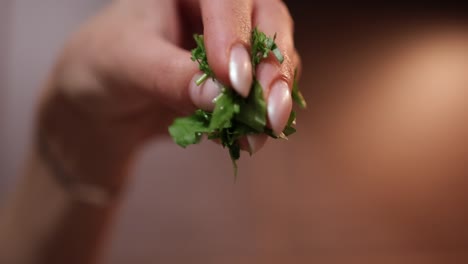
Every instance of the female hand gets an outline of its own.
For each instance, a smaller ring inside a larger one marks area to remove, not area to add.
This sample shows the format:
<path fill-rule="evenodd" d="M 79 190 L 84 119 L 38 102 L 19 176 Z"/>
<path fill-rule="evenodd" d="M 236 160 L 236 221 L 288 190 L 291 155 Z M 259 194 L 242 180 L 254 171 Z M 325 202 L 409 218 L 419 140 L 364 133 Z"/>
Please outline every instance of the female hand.
<path fill-rule="evenodd" d="M 284 3 L 278 0 L 211 1 L 207 0 L 123 0 L 114 2 L 80 29 L 68 42 L 48 83 L 48 91 L 41 102 L 39 121 L 39 133 L 44 135 L 53 152 L 67 162 L 70 171 L 78 171 L 86 175 L 112 175 L 114 171 L 123 169 L 134 150 L 150 137 L 166 133 L 167 127 L 176 115 L 191 113 L 196 107 L 211 111 L 214 106 L 212 101 L 219 92 L 217 85 L 210 79 L 199 87 L 194 82 L 200 73 L 197 64 L 190 60 L 189 48 L 193 45 L 192 34 L 203 29 L 209 62 L 218 80 L 232 87 L 243 96 L 248 95 L 252 80 L 249 47 L 251 29 L 255 26 L 270 36 L 277 34 L 276 41 L 286 60 L 281 65 L 273 59 L 268 59 L 257 67 L 257 76 L 263 88 L 267 104 L 269 125 L 277 132 L 281 132 L 287 121 L 292 105 L 290 93 L 294 69 L 300 64 L 293 42 L 293 22 Z M 265 142 L 266 136 L 249 136 L 243 147 L 256 152 Z"/>

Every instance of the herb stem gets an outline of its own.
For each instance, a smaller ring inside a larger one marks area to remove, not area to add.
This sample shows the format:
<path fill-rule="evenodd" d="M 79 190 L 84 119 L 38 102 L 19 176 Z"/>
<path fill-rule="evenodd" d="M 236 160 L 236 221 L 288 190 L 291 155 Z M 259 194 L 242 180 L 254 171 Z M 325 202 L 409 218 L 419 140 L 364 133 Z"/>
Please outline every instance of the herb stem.
<path fill-rule="evenodd" d="M 204 73 L 201 77 L 196 80 L 196 84 L 199 86 L 200 85 L 207 80 L 209 76 L 207 75 L 209 74 Z"/>

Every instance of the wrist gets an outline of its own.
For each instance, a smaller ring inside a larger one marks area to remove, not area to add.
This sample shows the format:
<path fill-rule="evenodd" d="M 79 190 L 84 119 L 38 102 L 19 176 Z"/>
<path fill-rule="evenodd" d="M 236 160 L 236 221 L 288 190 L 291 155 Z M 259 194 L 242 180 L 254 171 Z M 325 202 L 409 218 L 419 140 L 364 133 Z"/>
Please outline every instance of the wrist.
<path fill-rule="evenodd" d="M 119 141 L 117 136 L 118 130 L 108 123 L 83 111 L 78 107 L 59 89 L 52 88 L 42 102 L 37 120 L 35 140 L 35 151 L 53 171 L 55 167 L 61 168 L 62 172 L 55 171 L 54 173 L 66 174 L 61 176 L 94 186 L 99 186 L 114 193 L 119 191 L 124 185 L 130 160 L 134 151 L 133 144 L 130 140 L 126 142 Z"/>

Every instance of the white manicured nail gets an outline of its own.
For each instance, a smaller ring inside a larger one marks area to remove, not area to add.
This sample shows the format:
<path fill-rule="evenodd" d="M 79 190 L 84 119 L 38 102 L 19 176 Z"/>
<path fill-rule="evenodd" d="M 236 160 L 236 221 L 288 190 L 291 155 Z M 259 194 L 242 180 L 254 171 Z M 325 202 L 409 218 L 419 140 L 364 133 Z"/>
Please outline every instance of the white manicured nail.
<path fill-rule="evenodd" d="M 236 90 L 241 96 L 246 97 L 248 96 L 252 82 L 253 77 L 252 74 L 252 67 L 249 54 L 244 46 L 240 44 L 236 44 L 231 50 L 229 65 L 229 76 L 231 84 L 234 90 Z"/>
<path fill-rule="evenodd" d="M 247 135 L 247 141 L 249 145 L 250 153 L 253 154 L 255 153 L 264 146 L 268 138 L 264 135 Z"/>
<path fill-rule="evenodd" d="M 268 97 L 268 105 L 267 107 L 269 120 L 272 128 L 276 135 L 280 135 L 285 127 L 287 123 L 290 113 L 292 109 L 292 100 L 290 91 L 288 85 L 285 81 L 280 80 L 274 83 L 271 89 L 270 93 Z"/>

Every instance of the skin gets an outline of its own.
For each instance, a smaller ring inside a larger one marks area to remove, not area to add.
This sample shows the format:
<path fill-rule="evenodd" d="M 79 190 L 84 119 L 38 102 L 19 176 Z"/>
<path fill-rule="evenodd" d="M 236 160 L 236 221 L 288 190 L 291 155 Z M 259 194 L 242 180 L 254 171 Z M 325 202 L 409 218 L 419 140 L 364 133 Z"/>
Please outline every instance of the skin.
<path fill-rule="evenodd" d="M 459 263 L 466 259 L 466 193 L 467 71 L 468 40 L 465 27 L 417 28 L 398 39 L 386 38 L 377 32 L 367 32 L 360 42 L 349 42 L 349 32 L 337 32 L 338 37 L 309 55 L 315 64 L 305 83 L 315 83 L 308 92 L 314 95 L 309 103 L 313 108 L 300 119 L 301 131 L 287 147 L 296 146 L 293 151 L 280 153 L 271 159 L 256 159 L 253 199 L 258 243 L 266 248 L 291 249 L 291 253 L 261 251 L 258 263 L 304 262 L 304 258 L 310 257 L 311 262 L 350 263 L 404 262 L 411 263 L 446 263 L 450 258 Z M 158 37 L 179 43 L 167 46 L 152 38 L 145 38 L 130 14 L 156 9 L 120 2 L 110 7 L 86 25 L 71 39 L 47 83 L 37 121 L 37 131 L 44 131 L 53 150 L 67 153 L 53 156 L 54 163 L 63 164 L 86 182 L 99 185 L 116 193 L 110 205 L 101 208 L 71 200 L 70 196 L 53 178 L 54 171 L 42 153 L 34 146 L 22 180 L 0 219 L 0 263 L 93 263 L 97 261 L 115 210 L 119 204 L 119 192 L 126 187 L 127 170 L 136 151 L 147 139 L 161 136 L 172 116 L 192 111 L 193 103 L 184 91 L 192 76 L 181 69 L 197 71 L 196 65 L 190 64 L 187 53 L 167 52 L 168 47 L 185 47 L 191 38 L 166 28 Z M 291 245 L 319 245 L 307 256 L 298 254 Z M 287 67 L 279 68 L 273 64 L 264 68 L 277 69 L 270 79 L 287 79 Z M 160 67 L 153 61 L 166 54 L 181 55 L 181 60 L 172 60 Z M 284 174 L 284 160 L 293 160 L 298 174 Z M 184 2 L 182 10 L 193 10 L 199 2 Z M 152 26 L 174 18 L 158 13 L 160 22 L 144 24 Z M 187 19 L 201 20 L 199 14 L 193 11 Z M 125 45 L 121 43 L 122 33 L 131 42 Z M 408 29 L 408 24 L 397 25 L 395 30 Z M 147 48 L 125 49 L 139 44 Z M 171 3 L 159 1 L 160 9 Z M 305 157 L 312 157 L 321 158 L 314 162 Z M 169 76 L 178 67 L 173 79 Z"/>
<path fill-rule="evenodd" d="M 119 198 L 128 177 L 128 169 L 137 150 L 150 138 L 166 136 L 166 128 L 175 116 L 190 113 L 208 98 L 191 98 L 189 91 L 190 82 L 198 72 L 197 65 L 190 60 L 190 54 L 187 48 L 191 41 L 190 37 L 195 30 L 202 28 L 205 35 L 209 62 L 220 81 L 229 85 L 229 51 L 232 46 L 239 43 L 247 47 L 252 25 L 258 25 L 261 30 L 271 35 L 278 33 L 277 43 L 287 59 L 282 66 L 270 59 L 259 68 L 258 75 L 263 84 L 267 97 L 272 82 L 283 80 L 291 86 L 293 69 L 298 67 L 299 59 L 294 47 L 292 20 L 285 5 L 278 0 L 222 1 L 123 0 L 115 1 L 82 26 L 67 42 L 45 86 L 36 121 L 36 144 L 32 146 L 29 159 L 21 182 L 0 218 L 0 245 L 10 245 L 0 248 L 0 263 L 95 263 L 105 240 L 106 228 L 112 220 Z M 110 203 L 103 207 L 98 207 L 72 199 L 69 192 L 57 183 L 57 166 L 68 174 L 94 186 L 98 186 L 112 194 Z M 40 222 L 27 216 L 36 211 L 44 216 Z M 263 146 L 266 137 L 255 138 L 258 147 Z M 47 146 L 47 154 L 40 148 L 41 144 Z M 283 115 L 287 118 L 289 111 L 284 111 Z"/>

